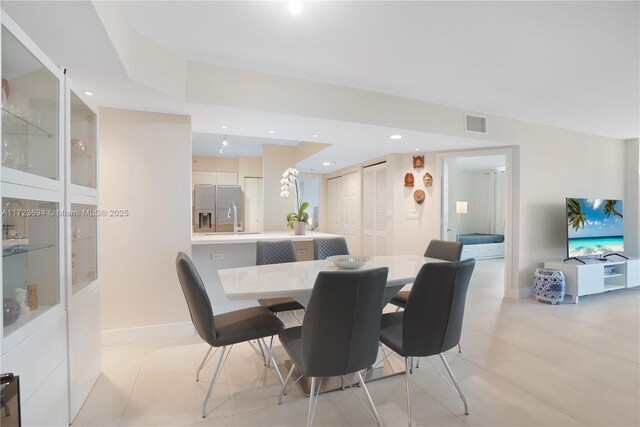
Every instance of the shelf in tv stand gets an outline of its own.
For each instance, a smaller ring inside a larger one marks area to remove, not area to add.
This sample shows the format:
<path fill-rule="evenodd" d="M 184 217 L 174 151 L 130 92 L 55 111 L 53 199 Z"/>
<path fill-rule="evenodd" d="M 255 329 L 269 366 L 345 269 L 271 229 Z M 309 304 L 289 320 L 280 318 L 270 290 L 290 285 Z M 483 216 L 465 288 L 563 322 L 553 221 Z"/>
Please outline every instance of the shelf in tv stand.
<path fill-rule="evenodd" d="M 578 303 L 579 297 L 607 292 L 615 290 L 640 286 L 640 258 L 630 258 L 627 260 L 613 260 L 604 262 L 595 260 L 585 259 L 586 263 L 582 264 L 574 262 L 550 261 L 544 263 L 544 268 L 559 270 L 564 273 L 566 282 L 566 294 L 572 297 L 572 302 Z"/>

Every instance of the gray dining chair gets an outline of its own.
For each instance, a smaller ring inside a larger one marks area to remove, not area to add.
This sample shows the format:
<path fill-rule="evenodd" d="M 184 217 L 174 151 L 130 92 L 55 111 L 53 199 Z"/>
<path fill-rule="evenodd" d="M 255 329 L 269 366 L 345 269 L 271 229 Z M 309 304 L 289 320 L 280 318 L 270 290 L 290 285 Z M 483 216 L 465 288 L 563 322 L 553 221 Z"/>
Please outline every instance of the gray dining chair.
<path fill-rule="evenodd" d="M 334 238 L 323 238 L 313 239 L 314 255 L 314 260 L 323 260 L 330 256 L 343 255 L 348 255 L 350 254 L 346 240 L 344 237 L 338 237 Z"/>
<path fill-rule="evenodd" d="M 324 271 L 319 273 L 313 288 L 305 314 L 302 326 L 284 329 L 279 335 L 280 341 L 293 362 L 278 401 L 280 405 L 296 368 L 302 376 L 311 377 L 311 386 L 307 424 L 311 426 L 313 419 L 322 377 L 343 376 L 354 373 L 379 425 L 383 425 L 360 372 L 374 363 L 378 353 L 380 325 L 382 313 L 384 289 L 387 281 L 388 268 L 385 267 L 362 271 Z"/>
<path fill-rule="evenodd" d="M 423 266 L 416 277 L 404 311 L 383 314 L 379 340 L 393 351 L 405 358 L 408 423 L 411 427 L 410 372 L 413 357 L 424 357 L 438 355 L 442 361 L 453 383 L 457 393 L 464 403 L 465 415 L 469 412 L 466 398 L 455 377 L 443 353 L 456 346 L 460 340 L 464 314 L 466 295 L 475 263 L 475 259 L 446 263 L 428 263 Z"/>
<path fill-rule="evenodd" d="M 179 252 L 176 259 L 177 274 L 187 303 L 193 325 L 201 338 L 210 346 L 196 373 L 196 381 L 198 381 L 200 372 L 206 363 L 210 360 L 209 355 L 214 347 L 217 351 L 222 348 L 220 356 L 203 404 L 202 417 L 206 417 L 206 407 L 214 386 L 221 372 L 225 362 L 234 344 L 260 339 L 272 362 L 273 357 L 263 338 L 277 335 L 285 327 L 279 318 L 264 307 L 252 307 L 222 314 L 214 315 L 211 303 L 201 278 L 190 258 L 184 252 Z M 284 382 L 275 362 L 272 364 L 281 383 Z"/>
<path fill-rule="evenodd" d="M 463 243 L 454 241 L 446 241 L 434 239 L 430 241 L 430 242 L 425 252 L 424 256 L 427 257 L 451 262 L 460 260 L 463 248 Z M 397 310 L 406 306 L 407 299 L 410 291 L 399 291 L 390 302 L 390 304 L 397 306 Z"/>
<path fill-rule="evenodd" d="M 297 260 L 293 246 L 292 240 L 283 240 L 281 241 L 258 241 L 256 249 L 256 265 L 262 265 L 286 263 L 296 262 Z M 279 298 L 266 298 L 257 300 L 259 304 L 274 313 L 288 312 L 292 312 L 296 310 L 304 310 L 304 306 L 294 299 L 289 297 L 283 297 Z"/>

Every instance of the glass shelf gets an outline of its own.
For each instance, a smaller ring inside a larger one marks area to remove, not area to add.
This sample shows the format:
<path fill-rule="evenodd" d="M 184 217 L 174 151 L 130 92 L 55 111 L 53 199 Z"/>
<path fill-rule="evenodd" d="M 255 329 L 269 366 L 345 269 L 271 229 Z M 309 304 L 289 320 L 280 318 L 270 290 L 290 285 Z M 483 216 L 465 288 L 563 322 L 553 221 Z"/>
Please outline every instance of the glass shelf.
<path fill-rule="evenodd" d="M 50 248 L 54 246 L 53 244 L 44 244 L 42 245 L 27 245 L 23 246 L 21 245 L 17 245 L 12 247 L 4 248 L 2 254 L 3 258 L 6 257 L 23 254 L 37 250 Z"/>
<path fill-rule="evenodd" d="M 20 116 L 6 109 L 5 106 L 2 106 L 2 128 L 3 134 L 42 137 L 51 138 L 55 135 L 48 132 L 43 128 Z"/>

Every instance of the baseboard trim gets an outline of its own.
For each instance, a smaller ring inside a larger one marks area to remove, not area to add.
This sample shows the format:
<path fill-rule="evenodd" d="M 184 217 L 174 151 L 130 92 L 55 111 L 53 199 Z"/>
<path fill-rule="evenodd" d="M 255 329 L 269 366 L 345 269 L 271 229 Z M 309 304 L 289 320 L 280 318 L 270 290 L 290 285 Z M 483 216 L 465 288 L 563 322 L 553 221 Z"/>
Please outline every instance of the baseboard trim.
<path fill-rule="evenodd" d="M 177 323 L 154 325 L 139 327 L 118 329 L 106 330 L 102 330 L 102 346 L 129 344 L 132 343 L 156 340 L 195 336 L 195 330 L 191 322 Z"/>
<path fill-rule="evenodd" d="M 534 295 L 534 291 L 533 287 L 524 287 L 526 288 L 521 288 L 511 289 L 509 293 L 509 298 L 514 299 L 523 299 L 532 298 Z"/>

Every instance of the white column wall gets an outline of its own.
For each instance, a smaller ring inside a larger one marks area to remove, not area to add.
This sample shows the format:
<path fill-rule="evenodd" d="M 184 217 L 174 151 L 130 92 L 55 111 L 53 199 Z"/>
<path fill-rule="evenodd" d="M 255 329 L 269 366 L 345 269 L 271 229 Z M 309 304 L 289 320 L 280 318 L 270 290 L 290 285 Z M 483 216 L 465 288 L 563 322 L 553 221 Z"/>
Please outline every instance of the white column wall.
<path fill-rule="evenodd" d="M 99 257 L 101 266 L 103 343 L 108 344 L 188 334 L 193 332 L 188 312 L 176 274 L 175 263 L 176 254 L 180 251 L 190 254 L 191 158 L 191 130 L 190 117 L 174 115 L 102 108 L 100 112 L 100 151 L 99 180 L 101 209 L 128 209 L 129 217 L 100 217 Z"/>

